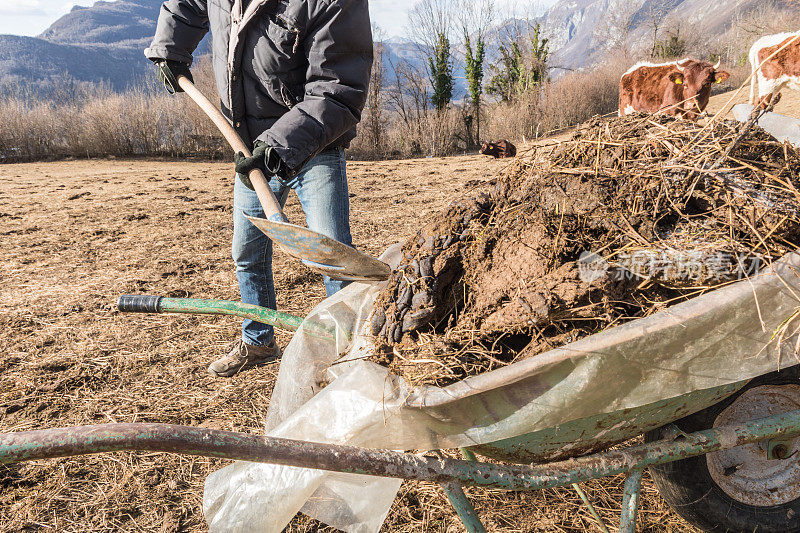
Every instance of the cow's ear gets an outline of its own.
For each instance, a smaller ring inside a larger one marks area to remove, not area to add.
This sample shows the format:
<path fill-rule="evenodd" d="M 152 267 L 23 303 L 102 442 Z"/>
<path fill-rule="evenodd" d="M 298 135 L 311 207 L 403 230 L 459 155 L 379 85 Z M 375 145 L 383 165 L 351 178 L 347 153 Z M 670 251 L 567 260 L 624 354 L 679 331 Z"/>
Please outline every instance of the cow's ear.
<path fill-rule="evenodd" d="M 671 81 L 678 85 L 683 85 L 684 83 L 684 78 L 683 74 L 676 72 L 671 74 L 670 73 L 670 77 Z"/>
<path fill-rule="evenodd" d="M 723 72 L 717 72 L 715 76 L 715 82 L 718 83 L 722 83 L 729 79 L 730 78 L 730 74 L 725 71 L 721 71 Z"/>

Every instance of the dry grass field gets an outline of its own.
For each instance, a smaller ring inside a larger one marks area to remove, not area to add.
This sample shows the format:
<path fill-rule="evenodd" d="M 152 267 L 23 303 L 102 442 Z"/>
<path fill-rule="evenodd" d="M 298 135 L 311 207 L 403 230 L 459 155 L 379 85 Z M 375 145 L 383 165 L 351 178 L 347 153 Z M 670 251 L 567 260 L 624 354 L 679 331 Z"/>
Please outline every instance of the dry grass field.
<path fill-rule="evenodd" d="M 734 91 L 714 96 L 710 100 L 708 108 L 709 113 L 713 114 L 717 113 L 727 104 L 732 100 L 732 104 L 747 103 L 749 100 L 750 89 L 749 84 L 738 92 Z M 800 93 L 795 92 L 788 90 L 783 91 L 781 100 L 776 106 L 774 112 L 788 116 L 800 117 Z M 732 115 L 726 113 L 726 118 L 732 118 Z"/>
<path fill-rule="evenodd" d="M 261 433 L 278 364 L 247 371 L 230 380 L 214 379 L 205 372 L 209 362 L 229 349 L 237 336 L 238 320 L 228 318 L 122 315 L 114 309 L 117 295 L 132 293 L 236 300 L 238 292 L 230 257 L 232 173 L 230 164 L 165 161 L 87 160 L 0 166 L 0 409 L 0 432 L 113 422 L 157 422 Z M 205 531 L 201 502 L 204 478 L 225 461 L 157 454 L 119 454 L 45 461 L 0 468 L 0 531 Z M 412 235 L 427 215 L 440 210 L 454 198 L 496 175 L 506 164 L 473 155 L 447 158 L 368 163 L 354 162 L 349 165 L 354 239 L 359 248 L 376 255 L 392 243 Z M 469 494 L 491 532 L 600 530 L 571 488 L 532 494 L 470 489 Z M 431 484 L 405 483 L 383 530 L 388 531 L 463 532 L 443 494 Z M 320 279 L 279 252 L 275 263 L 279 310 L 305 315 L 324 296 Z M 693 531 L 668 510 L 647 478 L 639 526 L 643 531 Z M 616 526 L 622 491 L 620 477 L 584 486 L 609 526 Z M 291 532 L 325 530 L 300 516 L 290 526 Z M 800 108 L 797 97 L 788 95 L 776 111 L 795 114 Z M 303 216 L 293 196 L 288 207 L 289 218 L 299 223 Z M 711 110 L 721 107 L 724 95 L 715 97 Z M 281 333 L 280 342 L 286 344 L 290 337 Z"/>

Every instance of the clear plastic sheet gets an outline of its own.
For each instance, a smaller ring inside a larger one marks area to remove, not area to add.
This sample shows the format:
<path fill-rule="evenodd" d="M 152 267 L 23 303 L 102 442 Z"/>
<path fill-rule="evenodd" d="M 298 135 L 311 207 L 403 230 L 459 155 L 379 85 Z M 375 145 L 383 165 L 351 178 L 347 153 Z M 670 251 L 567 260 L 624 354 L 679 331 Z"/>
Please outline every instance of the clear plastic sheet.
<path fill-rule="evenodd" d="M 800 146 L 800 120 L 782 115 L 774 112 L 770 112 L 761 117 L 758 122 L 758 125 L 774 137 L 781 142 L 787 141 L 794 146 Z M 752 104 L 738 104 L 732 109 L 735 119 L 741 122 L 747 122 L 754 108 Z"/>
<path fill-rule="evenodd" d="M 272 465 L 238 462 L 209 476 L 204 495 L 204 511 L 211 531 L 258 532 L 281 532 L 299 510 L 347 532 L 376 532 L 384 520 L 401 484 L 400 480 L 371 478 L 366 476 L 335 474 L 314 470 Z M 367 365 L 364 372 L 350 372 L 335 381 L 268 433 L 273 436 L 328 443 L 346 443 L 369 447 L 372 441 L 370 429 L 384 408 L 381 395 L 387 372 Z M 396 409 L 398 405 L 390 405 L 388 409 Z"/>
<path fill-rule="evenodd" d="M 400 404 L 389 405 L 384 396 L 384 387 L 392 387 L 388 372 L 379 366 L 365 363 L 363 369 L 348 372 L 325 387 L 326 382 L 332 379 L 336 360 L 356 346 L 366 347 L 368 343 L 356 334 L 366 322 L 380 288 L 370 284 L 352 284 L 314 309 L 305 321 L 326 326 L 335 332 L 335 339 L 322 339 L 300 328 L 284 352 L 278 380 L 272 394 L 266 424 L 266 435 L 316 442 L 369 446 L 373 441 L 370 428 L 385 410 L 396 411 Z M 204 512 L 211 531 L 252 532 L 281 532 L 299 510 L 347 533 L 373 532 L 379 530 L 403 481 L 279 466 L 238 462 L 208 477 L 204 495 Z M 380 259 L 395 264 L 399 246 L 392 246 Z"/>
<path fill-rule="evenodd" d="M 371 354 L 371 343 L 362 333 L 379 287 L 355 284 L 323 303 L 306 319 L 338 328 L 337 340 L 323 341 L 300 330 L 286 349 L 268 415 L 267 434 L 303 440 L 396 450 L 449 448 L 491 443 L 603 413 L 610 413 L 741 381 L 795 364 L 795 315 L 800 304 L 800 256 L 791 255 L 756 277 L 724 288 L 658 313 L 506 367 L 444 388 L 426 387 L 413 389 L 378 365 L 364 360 Z M 237 463 L 208 477 L 203 508 L 213 531 L 281 531 L 298 510 L 349 533 L 378 531 L 401 484 L 397 481 L 268 465 Z"/>

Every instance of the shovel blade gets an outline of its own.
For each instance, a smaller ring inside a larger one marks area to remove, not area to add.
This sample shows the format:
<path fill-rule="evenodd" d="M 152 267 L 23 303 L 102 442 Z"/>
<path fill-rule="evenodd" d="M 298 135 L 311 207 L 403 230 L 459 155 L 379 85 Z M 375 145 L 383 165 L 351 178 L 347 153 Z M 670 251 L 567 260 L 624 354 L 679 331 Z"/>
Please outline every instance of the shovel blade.
<path fill-rule="evenodd" d="M 336 280 L 349 281 L 375 282 L 387 280 L 391 272 L 389 265 L 338 241 L 307 228 L 287 223 L 275 222 L 262 218 L 247 217 L 250 222 L 277 244 L 288 254 L 300 260 L 312 270 Z"/>

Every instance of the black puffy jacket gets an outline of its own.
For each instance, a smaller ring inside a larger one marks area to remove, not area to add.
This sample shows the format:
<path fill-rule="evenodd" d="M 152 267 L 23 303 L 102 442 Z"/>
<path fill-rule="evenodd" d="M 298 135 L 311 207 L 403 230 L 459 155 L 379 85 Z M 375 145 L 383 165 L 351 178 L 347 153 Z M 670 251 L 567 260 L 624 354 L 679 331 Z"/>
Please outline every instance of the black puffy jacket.
<path fill-rule="evenodd" d="M 251 0 L 244 9 L 242 0 L 168 0 L 162 5 L 155 38 L 144 54 L 151 59 L 167 59 L 191 64 L 193 51 L 210 28 L 212 35 L 213 66 L 223 111 L 246 142 L 261 140 L 276 148 L 283 160 L 294 170 L 299 170 L 313 157 L 328 147 L 347 147 L 353 138 L 365 103 L 372 63 L 373 49 L 368 0 Z"/>

